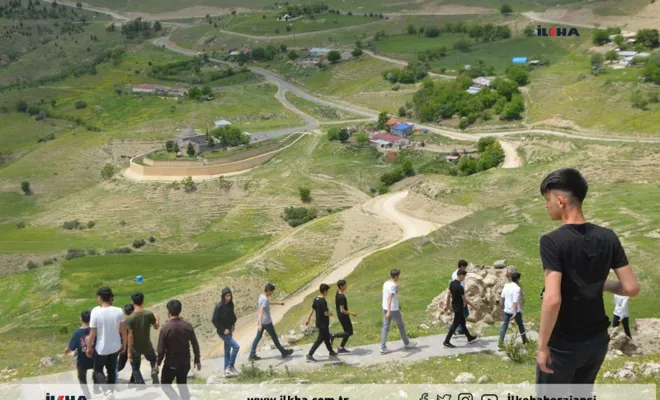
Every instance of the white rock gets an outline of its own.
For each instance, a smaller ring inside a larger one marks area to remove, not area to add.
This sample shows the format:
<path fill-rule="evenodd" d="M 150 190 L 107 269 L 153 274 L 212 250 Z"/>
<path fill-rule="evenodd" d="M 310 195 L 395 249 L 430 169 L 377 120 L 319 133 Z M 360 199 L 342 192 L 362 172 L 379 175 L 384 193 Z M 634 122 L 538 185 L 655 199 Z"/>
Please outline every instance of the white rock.
<path fill-rule="evenodd" d="M 637 364 L 636 362 L 626 362 L 623 368 L 627 370 L 634 371 Z"/>
<path fill-rule="evenodd" d="M 216 376 L 209 376 L 211 377 L 207 378 L 206 383 L 207 385 L 211 385 L 221 383 L 221 380 Z"/>
<path fill-rule="evenodd" d="M 610 371 L 608 371 L 603 374 L 603 378 L 612 378 L 614 377 L 614 373 Z"/>
<path fill-rule="evenodd" d="M 477 383 L 482 384 L 483 384 L 487 383 L 491 381 L 491 377 L 487 375 L 483 375 L 478 379 Z"/>
<path fill-rule="evenodd" d="M 52 367 L 53 365 L 53 361 L 52 357 L 44 357 L 40 359 L 40 364 L 45 367 Z"/>
<path fill-rule="evenodd" d="M 634 372 L 630 370 L 626 369 L 619 369 L 614 375 L 614 377 L 620 380 L 631 380 L 636 377 L 635 376 Z"/>
<path fill-rule="evenodd" d="M 460 384 L 473 383 L 475 380 L 475 376 L 472 374 L 467 372 L 463 372 L 458 375 L 454 380 L 454 382 Z"/>
<path fill-rule="evenodd" d="M 660 363 L 655 363 L 649 362 L 651 363 L 645 363 L 640 366 L 640 370 L 641 370 L 643 375 L 646 376 L 660 376 Z"/>
<path fill-rule="evenodd" d="M 426 324 L 422 324 L 418 327 L 421 329 L 424 330 L 428 330 L 431 328 Z"/>
<path fill-rule="evenodd" d="M 399 397 L 404 398 L 408 398 L 408 394 L 405 392 L 401 390 L 399 392 Z"/>
<path fill-rule="evenodd" d="M 504 362 L 511 362 L 512 360 L 507 356 L 502 356 L 501 359 Z"/>

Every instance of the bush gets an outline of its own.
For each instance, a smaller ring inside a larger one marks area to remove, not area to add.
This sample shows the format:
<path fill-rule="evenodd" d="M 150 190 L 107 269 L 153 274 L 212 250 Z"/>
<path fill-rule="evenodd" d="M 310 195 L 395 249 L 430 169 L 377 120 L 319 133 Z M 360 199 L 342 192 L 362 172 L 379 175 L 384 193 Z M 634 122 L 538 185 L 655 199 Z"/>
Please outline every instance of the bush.
<path fill-rule="evenodd" d="M 298 189 L 301 201 L 305 202 L 306 203 L 311 202 L 312 198 L 311 197 L 311 189 L 306 187 L 299 187 Z"/>
<path fill-rule="evenodd" d="M 182 186 L 183 186 L 185 191 L 188 193 L 192 192 L 196 190 L 196 185 L 193 180 L 191 176 L 184 178 L 181 182 Z"/>
<path fill-rule="evenodd" d="M 149 243 L 154 243 L 156 240 L 157 239 L 153 236 L 150 236 L 148 239 Z"/>
<path fill-rule="evenodd" d="M 25 181 L 21 182 L 21 188 L 25 195 L 29 195 L 32 194 L 32 193 L 29 181 Z"/>
<path fill-rule="evenodd" d="M 28 261 L 26 265 L 28 269 L 28 270 L 32 270 L 37 268 L 38 265 L 34 262 L 31 260 L 29 261 Z"/>
<path fill-rule="evenodd" d="M 294 50 L 293 49 L 288 51 L 287 56 L 289 59 L 290 60 L 295 60 L 300 57 L 299 56 L 298 53 Z"/>
<path fill-rule="evenodd" d="M 20 221 L 22 222 L 20 222 L 16 225 L 18 229 L 22 229 L 26 227 L 24 226 L 26 226 L 24 222 Z"/>
<path fill-rule="evenodd" d="M 297 207 L 287 207 L 284 211 L 283 219 L 292 227 L 296 227 L 308 222 L 316 218 L 318 213 L 315 208 Z"/>
<path fill-rule="evenodd" d="M 511 80 L 515 82 L 520 86 L 526 85 L 529 81 L 529 75 L 528 71 L 524 67 L 517 65 L 512 65 L 506 68 L 506 73 L 507 77 Z"/>
<path fill-rule="evenodd" d="M 428 25 L 424 27 L 423 32 L 424 36 L 426 37 L 433 38 L 439 36 L 440 32 L 440 31 L 436 26 L 432 25 Z"/>
<path fill-rule="evenodd" d="M 112 254 L 127 254 L 132 252 L 132 249 L 128 247 L 121 247 L 123 248 L 118 248 L 105 250 L 105 254 L 107 255 Z"/>
<path fill-rule="evenodd" d="M 328 53 L 327 58 L 329 62 L 334 63 L 338 62 L 341 58 L 341 55 L 338 51 L 334 50 L 333 50 Z"/>
<path fill-rule="evenodd" d="M 497 140 L 495 137 L 483 137 L 478 140 L 477 147 L 479 153 L 481 153 L 485 151 L 489 148 L 494 145 Z"/>
<path fill-rule="evenodd" d="M 531 340 L 524 344 L 515 342 L 519 335 L 512 335 L 510 338 L 501 344 L 501 348 L 514 363 L 519 363 L 532 362 L 536 360 L 536 341 Z"/>
<path fill-rule="evenodd" d="M 72 249 L 68 249 L 66 254 L 64 258 L 66 259 L 64 260 L 70 260 L 75 258 L 84 257 L 86 254 L 85 250 L 70 248 Z"/>
<path fill-rule="evenodd" d="M 28 108 L 27 113 L 32 116 L 34 116 L 40 113 L 41 112 L 41 108 L 39 106 L 35 105 L 30 105 Z"/>
<path fill-rule="evenodd" d="M 353 57 L 359 57 L 364 54 L 363 53 L 362 49 L 358 48 L 355 48 L 351 53 Z"/>
<path fill-rule="evenodd" d="M 134 240 L 132 246 L 137 249 L 142 247 L 146 244 L 145 240 L 141 239 L 137 239 L 139 240 Z"/>
<path fill-rule="evenodd" d="M 101 176 L 103 180 L 111 180 L 116 172 L 116 170 L 114 166 L 110 164 L 105 164 L 105 165 L 101 171 Z"/>
<path fill-rule="evenodd" d="M 165 144 L 165 148 L 167 152 L 173 152 L 175 148 L 175 144 L 176 144 L 174 140 L 167 140 Z"/>
<path fill-rule="evenodd" d="M 87 224 L 87 228 L 90 229 L 92 229 L 96 224 L 96 222 L 94 221 L 89 221 Z"/>
<path fill-rule="evenodd" d="M 119 223 L 120 227 L 121 225 L 122 227 L 127 225 L 128 224 L 125 220 L 121 220 Z"/>
<path fill-rule="evenodd" d="M 87 251 L 87 255 L 93 256 L 97 255 L 97 251 L 94 249 L 88 249 Z"/>
<path fill-rule="evenodd" d="M 52 133 L 49 134 L 38 138 L 38 143 L 42 143 L 50 141 L 55 139 L 55 135 Z"/>
<path fill-rule="evenodd" d="M 80 229 L 80 228 L 82 225 L 79 220 L 75 219 L 77 220 L 68 221 L 64 222 L 62 226 L 64 230 L 71 230 Z"/>
<path fill-rule="evenodd" d="M 17 112 L 23 112 L 21 113 L 27 112 L 28 108 L 27 102 L 25 100 L 21 99 L 19 100 L 18 100 L 16 104 L 16 108 Z"/>
<path fill-rule="evenodd" d="M 385 185 L 380 185 L 378 188 L 378 194 L 380 195 L 387 194 L 389 191 L 389 187 Z"/>
<path fill-rule="evenodd" d="M 77 109 L 83 109 L 87 107 L 87 103 L 86 102 L 82 100 L 78 100 L 77 102 L 76 100 L 75 107 Z"/>
<path fill-rule="evenodd" d="M 54 262 L 54 260 L 49 258 L 50 259 L 44 259 L 43 261 L 43 265 L 45 266 L 52 265 Z"/>
<path fill-rule="evenodd" d="M 598 29 L 594 31 L 593 36 L 593 44 L 597 45 L 599 46 L 609 42 L 609 38 L 610 34 L 607 30 Z"/>

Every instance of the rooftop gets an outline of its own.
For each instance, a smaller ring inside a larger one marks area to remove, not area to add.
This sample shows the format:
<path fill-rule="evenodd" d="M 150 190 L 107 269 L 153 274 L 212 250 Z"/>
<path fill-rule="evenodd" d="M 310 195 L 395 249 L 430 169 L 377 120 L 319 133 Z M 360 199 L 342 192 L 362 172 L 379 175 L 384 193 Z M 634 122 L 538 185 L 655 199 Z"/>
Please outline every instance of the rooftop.
<path fill-rule="evenodd" d="M 381 139 L 374 139 L 376 140 L 371 140 L 371 142 L 382 146 L 389 145 L 392 143 Z"/>
<path fill-rule="evenodd" d="M 381 140 L 385 141 L 389 143 L 393 143 L 398 141 L 402 139 L 400 137 L 388 134 L 377 134 L 373 136 L 374 141 L 375 140 Z"/>
<path fill-rule="evenodd" d="M 139 85 L 135 85 L 134 88 L 141 89 L 153 89 L 157 86 L 154 84 L 137 84 Z"/>
<path fill-rule="evenodd" d="M 201 132 L 199 132 L 192 128 L 185 128 L 175 136 L 178 138 L 186 138 L 203 135 Z"/>
<path fill-rule="evenodd" d="M 387 120 L 386 124 L 389 125 L 397 125 L 401 123 L 401 121 L 395 118 L 391 118 Z"/>
<path fill-rule="evenodd" d="M 224 126 L 229 126 L 233 124 L 229 121 L 225 120 L 216 120 L 215 122 L 215 126 L 217 127 Z"/>
<path fill-rule="evenodd" d="M 397 125 L 393 128 L 396 130 L 406 130 L 412 127 L 411 125 L 404 123 Z"/>

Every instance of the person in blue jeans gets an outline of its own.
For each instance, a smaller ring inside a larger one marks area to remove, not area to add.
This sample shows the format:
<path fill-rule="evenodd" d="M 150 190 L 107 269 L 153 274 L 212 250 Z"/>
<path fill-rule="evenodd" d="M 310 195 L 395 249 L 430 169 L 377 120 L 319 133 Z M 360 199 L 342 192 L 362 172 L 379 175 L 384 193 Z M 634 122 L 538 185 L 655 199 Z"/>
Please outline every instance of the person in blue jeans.
<path fill-rule="evenodd" d="M 500 333 L 499 343 L 501 346 L 504 342 L 506 332 L 511 319 L 514 319 L 521 335 L 523 343 L 527 343 L 528 340 L 526 336 L 522 316 L 522 290 L 519 285 L 521 274 L 517 272 L 513 272 L 510 277 L 511 281 L 504 286 L 501 294 L 503 309 L 503 321 Z"/>
<path fill-rule="evenodd" d="M 257 347 L 263 336 L 264 329 L 270 336 L 274 344 L 284 358 L 289 356 L 293 353 L 293 349 L 285 349 L 280 343 L 277 334 L 275 330 L 270 311 L 270 303 L 269 299 L 275 290 L 275 286 L 269 283 L 265 286 L 264 293 L 258 298 L 257 313 L 258 313 L 257 317 L 258 327 L 257 334 L 252 345 L 251 352 L 249 358 L 250 361 L 257 361 L 262 359 L 256 355 Z M 273 304 L 284 305 L 284 302 L 273 303 Z"/>
<path fill-rule="evenodd" d="M 232 338 L 232 332 L 237 319 L 234 309 L 233 296 L 230 288 L 226 287 L 222 290 L 220 302 L 216 306 L 213 314 L 212 321 L 217 330 L 218 335 L 224 341 L 224 373 L 226 377 L 238 376 L 239 372 L 235 367 L 235 362 L 240 348 L 238 343 Z"/>

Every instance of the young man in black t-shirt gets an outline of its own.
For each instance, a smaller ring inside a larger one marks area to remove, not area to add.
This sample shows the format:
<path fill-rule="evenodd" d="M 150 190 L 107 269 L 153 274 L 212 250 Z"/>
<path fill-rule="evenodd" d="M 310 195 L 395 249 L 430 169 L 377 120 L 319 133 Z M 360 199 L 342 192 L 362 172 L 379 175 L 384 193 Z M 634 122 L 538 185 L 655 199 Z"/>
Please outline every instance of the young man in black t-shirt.
<path fill-rule="evenodd" d="M 447 335 L 442 345 L 447 348 L 453 348 L 455 347 L 450 341 L 456 330 L 460 326 L 461 326 L 466 335 L 469 344 L 473 342 L 478 338 L 476 336 L 472 336 L 467 328 L 464 311 L 464 307 L 469 304 L 465 295 L 464 287 L 462 285 L 467 273 L 465 270 L 458 270 L 456 280 L 454 280 L 450 283 L 449 288 L 450 296 L 447 297 L 447 301 L 445 307 L 445 311 L 449 311 L 450 301 L 451 298 L 451 307 L 454 314 L 454 318 Z"/>
<path fill-rule="evenodd" d="M 342 339 L 341 343 L 337 350 L 337 353 L 349 353 L 345 346 L 350 336 L 353 336 L 353 329 L 350 316 L 357 316 L 357 313 L 349 311 L 347 300 L 345 293 L 348 287 L 347 282 L 342 279 L 337 282 L 338 289 L 335 298 L 337 317 L 343 329 L 343 332 L 332 335 L 331 342 L 336 338 L 341 337 Z"/>
<path fill-rule="evenodd" d="M 80 318 L 82 325 L 73 333 L 69 343 L 64 352 L 65 356 L 76 350 L 77 362 L 76 360 L 77 376 L 84 394 L 88 398 L 92 398 L 87 385 L 87 371 L 93 369 L 93 359 L 86 356 L 87 346 L 87 338 L 91 329 L 89 326 L 91 312 L 87 310 L 80 313 Z M 96 379 L 92 373 L 93 382 L 96 383 Z M 94 393 L 100 393 L 100 390 L 96 389 Z"/>
<path fill-rule="evenodd" d="M 609 336 L 607 330 L 609 322 L 604 306 L 603 295 L 604 291 L 626 296 L 636 296 L 639 292 L 639 285 L 617 235 L 611 230 L 586 222 L 582 209 L 582 204 L 588 189 L 588 183 L 576 169 L 560 169 L 549 174 L 541 183 L 540 192 L 546 199 L 546 208 L 552 220 L 560 220 L 564 225 L 540 238 L 540 254 L 545 274 L 545 290 L 543 296 L 537 354 L 537 384 L 586 384 L 575 394 L 588 396 L 608 349 Z M 611 269 L 615 271 L 618 281 L 606 280 Z M 546 394 L 550 388 L 539 388 L 539 395 Z"/>
<path fill-rule="evenodd" d="M 337 353 L 332 350 L 331 337 L 329 329 L 329 317 L 333 315 L 329 310 L 326 299 L 329 290 L 329 286 L 326 284 L 320 284 L 320 296 L 315 297 L 312 306 L 305 323 L 307 327 L 310 323 L 312 314 L 316 313 L 316 326 L 318 329 L 318 337 L 306 357 L 307 360 L 312 362 L 316 361 L 313 356 L 314 353 L 321 344 L 324 342 L 331 358 L 337 356 Z"/>

